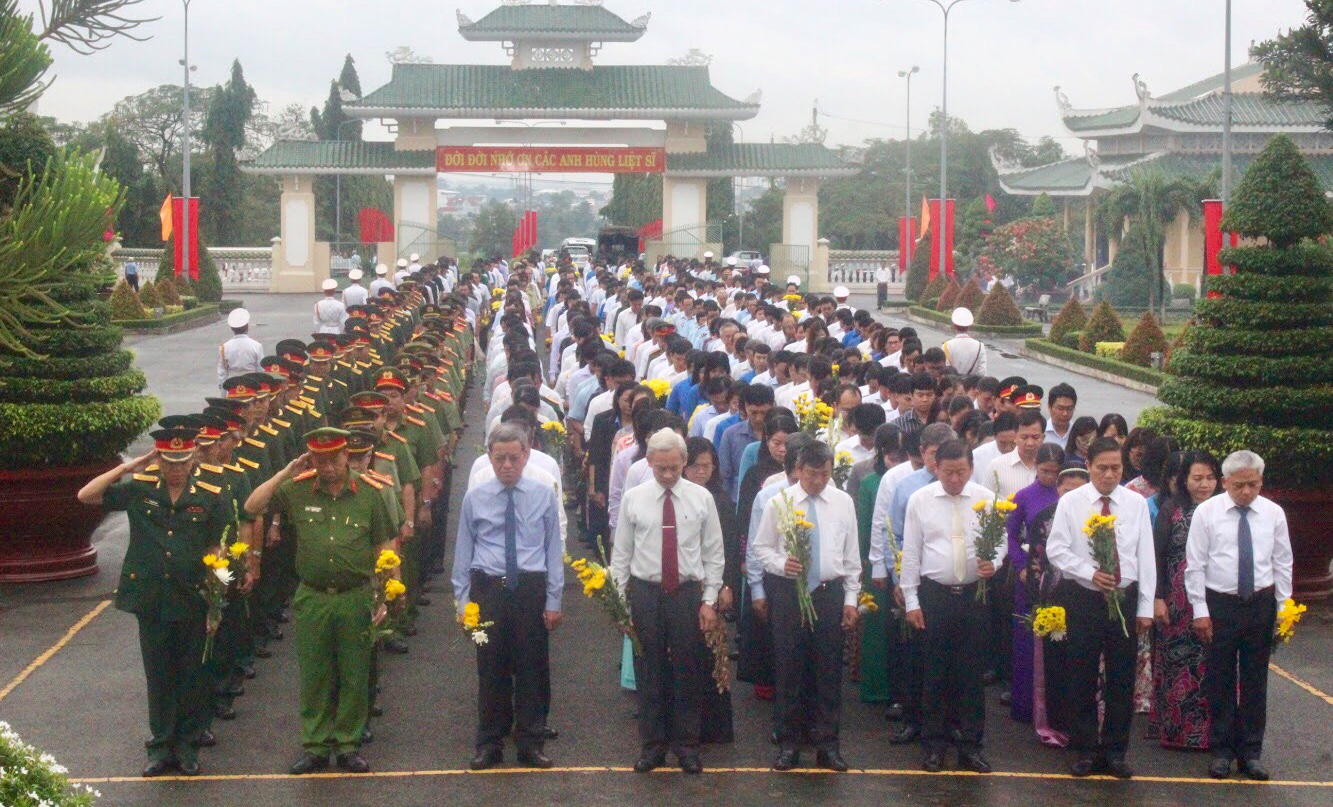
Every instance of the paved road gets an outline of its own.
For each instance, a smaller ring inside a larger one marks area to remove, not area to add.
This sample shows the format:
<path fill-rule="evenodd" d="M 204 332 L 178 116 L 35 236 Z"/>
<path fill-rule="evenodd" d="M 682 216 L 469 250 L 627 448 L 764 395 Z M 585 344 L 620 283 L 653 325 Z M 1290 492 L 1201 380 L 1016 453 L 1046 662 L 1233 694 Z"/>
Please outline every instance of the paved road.
<path fill-rule="evenodd" d="M 134 620 L 106 607 L 24 678 L 20 674 L 105 600 L 114 586 L 125 542 L 124 518 L 111 518 L 99 535 L 102 575 L 55 586 L 0 587 L 0 717 L 103 792 L 105 804 L 149 807 L 247 804 L 257 807 L 334 804 L 485 805 L 500 803 L 649 805 L 723 800 L 740 805 L 769 805 L 781 801 L 851 804 L 909 800 L 915 805 L 1168 804 L 1304 807 L 1333 803 L 1333 702 L 1277 675 L 1272 678 L 1268 762 L 1283 784 L 1255 786 L 1200 780 L 1207 757 L 1161 750 L 1137 733 L 1129 758 L 1141 775 L 1136 782 L 1074 781 L 1064 776 L 1064 756 L 1040 747 L 1027 728 L 1009 720 L 992 690 L 988 699 L 988 754 L 1000 772 L 987 778 L 958 773 L 920 774 L 918 749 L 892 747 L 881 707 L 860 704 L 849 685 L 844 708 L 843 753 L 861 771 L 848 775 L 772 773 L 768 710 L 740 683 L 734 691 L 737 742 L 704 750 L 708 774 L 692 779 L 670 771 L 644 777 L 627 771 L 636 756 L 634 701 L 618 688 L 619 642 L 604 618 L 573 589 L 566 594 L 568 618 L 553 640 L 554 704 L 552 723 L 562 734 L 547 749 L 561 768 L 550 772 L 520 772 L 507 767 L 478 779 L 463 771 L 471 754 L 476 685 L 472 650 L 448 616 L 449 595 L 439 591 L 424 613 L 410 655 L 385 659 L 385 717 L 375 722 L 376 739 L 365 752 L 376 773 L 368 777 L 290 778 L 284 772 L 299 751 L 295 661 L 290 639 L 279 643 L 237 704 L 239 719 L 218 725 L 219 747 L 203 753 L 204 778 L 184 781 L 140 781 L 145 707 Z M 133 346 L 168 412 L 191 407 L 212 389 L 216 343 L 227 334 L 222 325 L 187 333 L 138 340 Z M 1308 616 L 1295 642 L 1281 650 L 1276 663 L 1321 693 L 1333 693 L 1333 625 L 1322 611 Z M 257 296 L 248 301 L 257 317 L 256 333 L 266 344 L 308 331 L 307 298 Z M 460 462 L 470 463 L 481 437 L 475 424 L 461 442 Z M 1029 378 L 1047 384 L 1036 367 Z"/>

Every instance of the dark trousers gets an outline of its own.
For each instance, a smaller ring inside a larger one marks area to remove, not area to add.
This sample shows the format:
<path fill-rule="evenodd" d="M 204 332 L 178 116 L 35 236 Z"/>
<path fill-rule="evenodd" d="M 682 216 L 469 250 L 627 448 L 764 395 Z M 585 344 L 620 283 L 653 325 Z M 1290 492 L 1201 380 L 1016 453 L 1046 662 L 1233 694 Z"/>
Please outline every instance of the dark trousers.
<path fill-rule="evenodd" d="M 877 283 L 877 308 L 883 308 L 887 301 L 888 293 L 888 283 Z"/>
<path fill-rule="evenodd" d="M 1207 649 L 1203 687 L 1212 718 L 1209 734 L 1209 746 L 1214 756 L 1250 761 L 1260 759 L 1266 724 L 1267 673 L 1272 647 L 1277 603 L 1270 587 L 1247 599 L 1207 590 L 1206 599 L 1213 626 L 1213 638 Z"/>
<path fill-rule="evenodd" d="M 474 570 L 471 575 L 470 599 L 479 606 L 482 620 L 496 623 L 486 630 L 489 641 L 477 647 L 478 699 L 479 716 L 476 745 L 479 751 L 500 747 L 513 726 L 519 750 L 541 750 L 544 739 L 547 694 L 545 689 L 549 668 L 549 634 L 543 621 L 546 593 L 546 574 L 538 572 L 520 572 L 517 589 L 509 591 L 502 578 L 491 577 Z"/>
<path fill-rule="evenodd" d="M 923 707 L 925 641 L 923 632 L 909 628 L 906 640 L 897 637 L 903 652 L 901 667 L 904 687 L 904 723 L 908 726 L 923 728 Z"/>
<path fill-rule="evenodd" d="M 918 590 L 926 627 L 924 633 L 924 684 L 922 701 L 923 723 L 923 744 L 928 751 L 943 751 L 948 744 L 948 714 L 956 715 L 961 736 L 960 750 L 974 752 L 980 750 L 984 732 L 984 674 L 990 614 L 990 606 L 976 601 L 976 585 L 946 586 L 924 577 Z"/>
<path fill-rule="evenodd" d="M 772 626 L 776 675 L 775 714 L 780 746 L 786 750 L 797 749 L 801 743 L 801 728 L 808 726 L 810 742 L 820 750 L 838 750 L 843 667 L 844 631 L 842 627 L 843 586 L 840 580 L 824 583 L 810 594 L 817 618 L 813 629 L 802 624 L 795 585 L 804 585 L 805 581 L 765 574 L 764 587 L 770 603 L 770 621 Z M 813 705 L 813 720 L 807 720 L 807 710 Z M 813 693 L 805 692 L 813 680 Z"/>
<path fill-rule="evenodd" d="M 1013 615 L 1015 611 L 1013 587 L 1013 566 L 1006 561 L 989 583 L 988 604 L 989 608 L 987 636 L 983 641 L 990 644 L 990 655 L 980 660 L 986 669 L 994 672 L 999 681 L 1006 681 L 1010 678 L 1012 666 Z"/>
<path fill-rule="evenodd" d="M 127 274 L 124 276 L 127 283 L 133 288 L 136 293 L 139 291 L 139 278 L 137 274 Z"/>
<path fill-rule="evenodd" d="M 1125 627 L 1110 613 L 1107 599 L 1100 590 L 1091 590 L 1067 579 L 1061 585 L 1061 593 L 1065 603 L 1068 629 L 1067 650 L 1069 660 L 1070 726 L 1071 747 L 1082 754 L 1104 753 L 1112 758 L 1122 758 L 1127 751 L 1133 712 L 1133 696 L 1137 649 L 1135 622 L 1138 593 L 1137 582 L 1123 590 L 1122 610 L 1125 615 Z M 1099 734 L 1097 697 L 1100 661 L 1105 658 L 1104 718 Z"/>
<path fill-rule="evenodd" d="M 632 618 L 643 654 L 635 660 L 636 685 L 639 704 L 639 726 L 642 753 L 661 754 L 670 749 L 680 757 L 697 753 L 701 728 L 701 687 L 705 685 L 700 646 L 699 612 L 702 599 L 702 585 L 696 581 L 683 581 L 672 594 L 665 594 L 660 585 L 633 577 L 628 586 Z"/>
<path fill-rule="evenodd" d="M 186 619 L 169 621 L 138 616 L 139 639 L 148 695 L 150 738 L 147 746 L 149 759 L 187 761 L 198 758 L 193 744 L 207 724 L 207 716 L 211 709 L 210 680 L 201 661 L 206 639 L 203 607 Z"/>

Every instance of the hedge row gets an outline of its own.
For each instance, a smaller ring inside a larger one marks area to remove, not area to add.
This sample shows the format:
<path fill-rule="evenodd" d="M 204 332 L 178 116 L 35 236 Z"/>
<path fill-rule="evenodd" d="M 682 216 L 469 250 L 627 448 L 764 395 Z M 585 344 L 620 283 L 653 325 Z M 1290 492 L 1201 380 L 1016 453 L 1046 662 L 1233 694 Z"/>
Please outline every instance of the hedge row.
<path fill-rule="evenodd" d="M 0 357 L 0 377 L 7 376 L 33 378 L 48 380 L 67 380 L 103 376 L 112 376 L 124 373 L 132 366 L 134 357 L 129 350 L 119 350 L 114 352 L 87 357 L 44 359 L 35 359 L 16 357 Z"/>
<path fill-rule="evenodd" d="M 1327 422 L 1328 412 L 1333 411 L 1333 386 L 1313 386 L 1298 390 L 1285 387 L 1240 388 L 1224 386 L 1197 378 L 1172 377 L 1158 389 L 1158 397 L 1166 404 L 1184 409 L 1203 417 L 1214 418 L 1235 423 L 1249 423 L 1262 416 L 1270 425 L 1288 427 Z"/>
<path fill-rule="evenodd" d="M 1321 327 L 1333 325 L 1333 308 L 1323 303 L 1257 303 L 1224 298 L 1199 300 L 1195 305 L 1195 317 L 1230 328 L 1257 330 L 1284 330 L 1303 327 Z"/>
<path fill-rule="evenodd" d="M 197 308 L 170 313 L 156 318 L 137 320 L 119 320 L 115 323 L 126 329 L 133 331 L 151 331 L 168 329 L 181 323 L 218 316 L 220 307 L 216 304 L 202 304 Z"/>
<path fill-rule="evenodd" d="M 1207 450 L 1220 459 L 1235 451 L 1244 449 L 1256 451 L 1269 460 L 1265 472 L 1265 486 L 1278 488 L 1287 487 L 1305 488 L 1333 484 L 1333 442 L 1328 441 L 1328 431 L 1308 428 L 1280 428 L 1229 423 L 1216 423 L 1191 417 L 1177 408 L 1154 407 L 1142 411 L 1136 421 L 1137 425 L 1153 429 L 1162 434 L 1174 437 L 1186 448 Z"/>
<path fill-rule="evenodd" d="M 21 342 L 36 353 L 43 355 L 61 357 L 72 357 L 89 356 L 114 350 L 119 347 L 123 339 L 123 333 L 119 327 L 106 326 L 104 327 L 76 328 L 67 327 L 57 328 L 38 328 L 30 329 L 30 336 L 20 338 Z"/>
<path fill-rule="evenodd" d="M 1042 334 L 1042 326 L 1036 323 L 1028 323 L 1021 326 L 997 326 L 975 325 L 970 329 L 972 333 L 983 335 L 1001 335 L 1034 336 Z M 920 306 L 910 306 L 908 310 L 910 314 L 947 326 L 952 327 L 950 315 Z"/>
<path fill-rule="evenodd" d="M 1333 251 L 1326 247 L 1315 243 L 1304 243 L 1280 250 L 1267 247 L 1250 246 L 1227 248 L 1220 252 L 1219 259 L 1222 265 L 1233 267 L 1238 274 L 1255 273 L 1271 276 L 1296 276 L 1321 277 L 1333 272 Z"/>
<path fill-rule="evenodd" d="M 1277 356 L 1326 353 L 1329 345 L 1333 345 L 1333 326 L 1322 328 L 1300 329 L 1273 332 L 1257 332 L 1219 329 L 1193 328 L 1186 329 L 1184 343 L 1187 349 L 1201 353 L 1213 353 L 1254 356 Z"/>
<path fill-rule="evenodd" d="M 0 470 L 11 471 L 28 469 L 85 465 L 115 458 L 124 447 L 132 442 L 161 415 L 161 406 L 155 397 L 136 396 L 106 403 L 22 404 L 0 403 L 0 433 L 5 435 L 5 451 L 0 453 Z"/>
<path fill-rule="evenodd" d="M 1327 355 L 1307 356 L 1258 357 L 1181 351 L 1173 356 L 1172 371 L 1179 375 L 1198 378 L 1238 387 L 1275 386 L 1333 383 L 1333 363 Z"/>
<path fill-rule="evenodd" d="M 1333 285 L 1326 278 L 1310 277 L 1275 277 L 1253 274 L 1209 276 L 1206 281 L 1208 290 L 1221 293 L 1233 298 L 1259 302 L 1284 303 L 1295 300 L 1311 303 L 1329 299 L 1333 294 Z"/>
<path fill-rule="evenodd" d="M 118 375 L 67 380 L 55 380 L 36 378 L 0 378 L 0 402 L 18 403 L 105 402 L 140 393 L 147 387 L 147 379 L 141 371 L 133 369 Z"/>
<path fill-rule="evenodd" d="M 1034 338 L 1025 340 L 1026 347 L 1033 352 L 1041 353 L 1076 364 L 1120 376 L 1133 381 L 1159 386 L 1168 379 L 1167 374 L 1150 368 L 1142 367 L 1117 360 L 1098 356 L 1055 344 L 1046 339 Z"/>

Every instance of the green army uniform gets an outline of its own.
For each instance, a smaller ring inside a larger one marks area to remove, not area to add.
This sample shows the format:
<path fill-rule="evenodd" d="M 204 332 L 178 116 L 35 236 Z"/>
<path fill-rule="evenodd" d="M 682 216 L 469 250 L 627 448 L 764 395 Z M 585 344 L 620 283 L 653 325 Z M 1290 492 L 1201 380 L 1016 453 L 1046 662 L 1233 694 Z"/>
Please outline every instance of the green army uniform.
<path fill-rule="evenodd" d="M 251 650 L 253 645 L 246 596 L 238 589 L 244 581 L 239 568 L 234 563 L 233 568 L 236 578 L 220 623 L 215 633 L 211 656 L 204 666 L 211 688 L 213 708 L 206 714 L 205 728 L 210 728 L 217 711 L 230 707 L 235 697 L 229 692 L 238 681 L 238 666 Z M 244 504 L 252 490 L 244 473 L 237 466 L 222 466 L 200 463 L 196 467 L 195 478 L 221 488 L 227 502 L 229 526 L 224 543 L 229 545 L 238 541 L 249 543 L 249 526 L 253 520 L 244 512 Z"/>
<path fill-rule="evenodd" d="M 405 439 L 419 468 L 423 469 L 439 462 L 439 444 L 427 421 L 410 412 L 406 412 L 398 429 L 393 432 Z M 406 614 L 410 625 L 417 617 L 417 601 L 420 596 L 420 584 L 422 569 L 423 547 L 426 537 L 417 526 L 417 531 L 401 546 L 402 566 L 402 579 L 408 590 Z M 422 497 L 417 497 L 419 504 Z M 395 439 L 391 435 L 388 440 Z"/>
<path fill-rule="evenodd" d="M 285 542 L 295 539 L 296 569 L 301 581 L 294 600 L 294 620 L 300 687 L 300 709 L 303 748 L 314 754 L 349 753 L 358 750 L 369 713 L 368 695 L 372 645 L 369 639 L 374 598 L 372 587 L 379 545 L 394 537 L 391 518 L 374 480 L 354 473 L 336 497 L 328 494 L 318 483 L 316 472 L 309 471 L 283 483 L 277 489 L 268 509 L 282 518 Z"/>
<path fill-rule="evenodd" d="M 198 760 L 194 744 L 206 726 L 210 707 L 209 678 L 201 662 L 206 641 L 207 606 L 200 592 L 207 569 L 201 558 L 216 550 L 230 518 L 230 505 L 221 487 L 193 478 L 174 504 L 164 483 L 151 465 L 148 470 L 109 487 L 103 496 L 102 507 L 108 512 L 125 510 L 129 518 L 130 538 L 114 601 L 117 608 L 138 617 L 140 647 L 147 686 L 151 738 L 147 744 L 149 760 L 187 762 Z"/>

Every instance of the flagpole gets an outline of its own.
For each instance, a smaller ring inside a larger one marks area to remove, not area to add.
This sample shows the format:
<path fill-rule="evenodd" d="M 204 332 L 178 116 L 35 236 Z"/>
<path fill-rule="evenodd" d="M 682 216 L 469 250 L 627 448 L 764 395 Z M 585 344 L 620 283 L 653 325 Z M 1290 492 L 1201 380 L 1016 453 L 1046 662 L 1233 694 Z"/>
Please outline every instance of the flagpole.
<path fill-rule="evenodd" d="M 182 120 L 183 138 L 182 148 L 183 152 L 183 171 L 182 188 L 183 194 L 181 231 L 182 247 L 182 272 L 188 279 L 190 275 L 190 258 L 191 254 L 190 235 L 191 182 L 190 143 L 190 69 L 188 47 L 189 15 L 190 0 L 183 0 L 184 12 L 184 58 L 182 62 L 184 75 L 183 90 L 183 116 Z"/>

